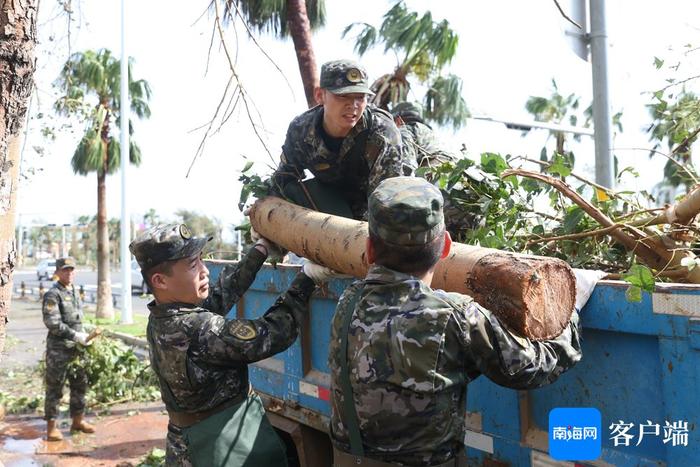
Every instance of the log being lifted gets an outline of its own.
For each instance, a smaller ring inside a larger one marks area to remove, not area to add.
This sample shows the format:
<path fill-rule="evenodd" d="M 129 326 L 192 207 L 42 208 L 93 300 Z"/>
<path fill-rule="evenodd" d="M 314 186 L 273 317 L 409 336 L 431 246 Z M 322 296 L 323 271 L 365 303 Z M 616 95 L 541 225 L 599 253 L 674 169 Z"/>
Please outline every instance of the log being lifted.
<path fill-rule="evenodd" d="M 492 311 L 514 331 L 524 336 L 535 339 L 546 339 L 558 336 L 568 323 L 575 304 L 575 277 L 569 265 L 559 259 L 509 253 L 498 250 L 471 246 L 454 242 L 449 256 L 438 264 L 431 287 L 470 295 L 481 305 Z M 275 197 L 267 197 L 256 202 L 251 208 L 250 218 L 253 228 L 263 236 L 300 256 L 358 278 L 365 277 L 368 267 L 365 251 L 368 234 L 367 223 L 309 210 Z"/>

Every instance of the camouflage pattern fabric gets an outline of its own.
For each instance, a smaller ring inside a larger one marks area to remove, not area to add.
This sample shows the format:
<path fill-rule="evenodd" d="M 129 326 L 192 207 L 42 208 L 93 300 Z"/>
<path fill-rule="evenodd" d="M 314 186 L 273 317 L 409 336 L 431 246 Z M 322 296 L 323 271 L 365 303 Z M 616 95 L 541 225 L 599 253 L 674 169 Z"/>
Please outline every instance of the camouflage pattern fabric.
<path fill-rule="evenodd" d="M 42 314 L 44 323 L 48 329 L 46 359 L 46 378 L 45 419 L 55 419 L 58 415 L 58 409 L 66 379 L 68 378 L 70 390 L 70 412 L 71 416 L 82 414 L 85 406 L 85 395 L 87 388 L 87 376 L 80 368 L 76 368 L 75 372 L 67 372 L 67 368 L 71 361 L 77 357 L 78 350 L 74 341 L 76 332 L 83 332 L 82 321 L 83 315 L 79 300 L 73 286 L 67 287 L 59 282 L 55 282 L 51 289 L 44 294 L 42 306 Z"/>
<path fill-rule="evenodd" d="M 168 467 L 192 467 L 192 463 L 189 458 L 187 441 L 186 443 L 181 429 L 169 423 L 166 441 L 166 450 L 165 465 Z"/>
<path fill-rule="evenodd" d="M 295 341 L 303 315 L 315 286 L 312 280 L 302 273 L 298 274 L 289 288 L 262 317 L 252 320 L 239 319 L 227 320 L 223 318 L 250 286 L 266 257 L 254 247 L 238 264 L 226 267 L 221 273 L 217 282 L 210 285 L 210 297 L 200 306 L 179 303 L 159 304 L 152 302 L 148 305 L 150 312 L 147 333 L 150 349 L 151 364 L 159 380 L 162 398 L 169 411 L 192 413 L 208 411 L 230 400 L 244 395 L 248 390 L 248 364 L 271 356 L 284 350 Z M 187 465 L 186 450 L 178 449 L 178 445 L 170 445 L 171 441 L 179 443 L 181 438 L 168 436 L 168 451 L 180 459 L 172 465 Z"/>
<path fill-rule="evenodd" d="M 404 149 L 410 157 L 416 160 L 418 167 L 438 167 L 445 163 L 456 163 L 462 156 L 447 150 L 443 147 L 432 129 L 421 121 L 409 120 L 399 127 L 401 133 Z M 445 200 L 444 205 L 445 220 L 447 229 L 455 240 L 461 238 L 466 231 L 476 228 L 481 218 L 481 212 L 477 209 L 470 211 L 455 204 L 447 192 L 443 192 Z M 432 174 L 426 172 L 425 177 L 428 181 L 434 182 Z M 479 197 L 475 194 L 475 201 Z"/>
<path fill-rule="evenodd" d="M 135 257 L 142 271 L 147 271 L 153 267 L 166 261 L 172 261 L 192 256 L 201 252 L 207 243 L 213 239 L 211 235 L 194 237 L 188 227 L 184 224 L 162 224 L 152 227 L 139 235 L 129 246 L 130 251 Z"/>
<path fill-rule="evenodd" d="M 407 246 L 427 244 L 436 239 L 444 230 L 443 205 L 443 198 L 439 189 L 423 179 L 414 177 L 393 177 L 382 181 L 370 196 L 368 219 L 370 232 L 388 243 Z"/>
<path fill-rule="evenodd" d="M 324 142 L 321 133 L 323 114 L 323 106 L 317 106 L 296 117 L 289 126 L 278 167 L 272 177 L 272 194 L 283 195 L 285 186 L 293 182 L 303 180 L 305 169 L 309 170 L 319 181 L 336 187 L 348 203 L 356 219 L 366 219 L 367 201 L 368 196 L 382 180 L 391 177 L 405 175 L 412 175 L 416 166 L 415 161 L 403 151 L 400 133 L 389 114 L 375 107 L 368 106 L 359 121 L 344 139 L 338 153 L 331 151 Z"/>
<path fill-rule="evenodd" d="M 364 67 L 360 64 L 352 60 L 343 59 L 327 62 L 322 65 L 320 77 L 320 87 L 338 95 L 354 93 L 375 94 L 369 89 L 368 75 Z"/>
<path fill-rule="evenodd" d="M 463 447 L 463 411 L 466 405 L 466 384 L 483 374 L 499 385 L 516 389 L 532 389 L 552 382 L 581 358 L 577 313 L 573 313 L 570 325 L 554 340 L 536 342 L 513 334 L 489 311 L 478 305 L 467 296 L 432 289 L 416 278 L 374 264 L 365 279 L 354 284 L 342 295 L 332 322 L 329 361 L 331 372 L 331 434 L 335 446 L 345 452 L 350 452 L 349 439 L 342 415 L 344 396 L 340 384 L 340 328 L 345 315 L 354 311 L 347 308 L 351 298 L 363 284 L 364 288 L 350 325 L 347 356 L 356 409 L 366 457 L 413 466 L 438 464 L 454 458 Z"/>

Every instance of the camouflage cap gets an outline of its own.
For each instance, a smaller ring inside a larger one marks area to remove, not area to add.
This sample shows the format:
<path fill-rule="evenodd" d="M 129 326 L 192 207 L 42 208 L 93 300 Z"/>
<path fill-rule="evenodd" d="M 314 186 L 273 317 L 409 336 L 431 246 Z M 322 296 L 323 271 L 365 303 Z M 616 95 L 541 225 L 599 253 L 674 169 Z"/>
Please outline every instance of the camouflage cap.
<path fill-rule="evenodd" d="M 142 271 L 146 271 L 157 265 L 166 261 L 176 260 L 192 256 L 201 252 L 204 247 L 213 237 L 209 236 L 199 237 L 193 237 L 188 227 L 184 224 L 156 225 L 142 233 L 129 245 L 130 251 L 135 257 Z"/>
<path fill-rule="evenodd" d="M 55 264 L 56 268 L 56 270 L 59 270 L 69 268 L 74 268 L 76 267 L 76 263 L 74 258 L 69 256 L 68 257 L 64 257 L 57 259 Z"/>
<path fill-rule="evenodd" d="M 381 182 L 370 196 L 368 212 L 369 229 L 372 234 L 391 244 L 410 246 L 427 244 L 443 233 L 444 229 L 443 198 L 440 190 L 422 178 L 401 176 L 386 179 Z"/>
<path fill-rule="evenodd" d="M 420 106 L 416 104 L 411 102 L 405 101 L 398 103 L 391 108 L 391 112 L 394 117 L 400 117 L 406 122 L 418 121 L 424 123 L 422 116 L 422 110 Z"/>
<path fill-rule="evenodd" d="M 354 93 L 374 94 L 369 87 L 367 72 L 363 66 L 356 62 L 351 60 L 335 60 L 323 64 L 321 69 L 320 82 L 320 87 L 338 95 Z"/>

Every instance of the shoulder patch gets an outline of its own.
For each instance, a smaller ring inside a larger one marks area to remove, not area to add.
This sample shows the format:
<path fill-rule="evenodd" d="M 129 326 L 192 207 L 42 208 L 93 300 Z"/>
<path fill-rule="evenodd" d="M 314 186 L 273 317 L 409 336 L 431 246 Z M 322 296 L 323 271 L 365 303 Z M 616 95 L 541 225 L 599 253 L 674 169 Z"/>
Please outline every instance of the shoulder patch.
<path fill-rule="evenodd" d="M 247 341 L 255 339 L 257 336 L 257 332 L 254 326 L 247 321 L 243 320 L 232 320 L 228 325 L 228 330 L 231 335 L 241 340 Z"/>
<path fill-rule="evenodd" d="M 44 309 L 49 312 L 54 311 L 57 307 L 57 302 L 50 298 L 45 300 L 44 305 Z"/>

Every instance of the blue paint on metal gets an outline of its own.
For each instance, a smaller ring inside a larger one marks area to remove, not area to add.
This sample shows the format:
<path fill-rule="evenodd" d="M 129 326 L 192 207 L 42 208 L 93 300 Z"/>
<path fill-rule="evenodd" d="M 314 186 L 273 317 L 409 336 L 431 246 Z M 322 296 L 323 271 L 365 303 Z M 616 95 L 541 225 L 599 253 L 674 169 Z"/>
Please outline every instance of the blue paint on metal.
<path fill-rule="evenodd" d="M 469 384 L 467 395 L 467 411 L 481 414 L 481 433 L 493 438 L 494 454 L 471 448 L 466 449 L 470 460 L 481 463 L 486 459 L 495 459 L 519 466 L 530 466 L 533 450 L 546 452 L 546 435 L 549 410 L 555 407 L 597 407 L 603 416 L 603 447 L 601 461 L 617 466 L 700 466 L 700 318 L 654 313 L 651 294 L 644 293 L 640 304 L 626 301 L 624 283 L 607 283 L 598 284 L 581 315 L 583 330 L 583 360 L 552 385 L 522 393 L 498 386 L 481 376 Z M 300 338 L 287 350 L 276 356 L 276 368 L 283 368 L 283 372 L 271 371 L 272 365 L 251 365 L 251 381 L 258 390 L 325 415 L 330 413 L 329 403 L 299 392 L 300 380 L 326 387 L 328 380 L 327 352 L 330 338 L 330 328 L 336 302 L 350 280 L 335 280 L 313 296 L 307 330 L 309 349 L 302 348 Z M 299 267 L 264 266 L 242 302 L 243 316 L 250 319 L 261 316 L 288 287 Z M 635 438 L 631 446 L 614 446 L 609 426 L 620 421 L 635 423 L 635 428 L 648 421 L 662 425 L 679 420 L 689 422 L 688 446 L 671 446 L 660 438 L 646 437 L 637 447 Z M 700 287 L 684 287 L 675 289 L 663 289 L 663 293 L 700 296 Z M 220 272 L 221 263 L 212 263 L 209 267 L 213 278 Z M 311 367 L 304 375 L 304 354 Z M 236 316 L 235 308 L 228 314 L 229 319 Z"/>

